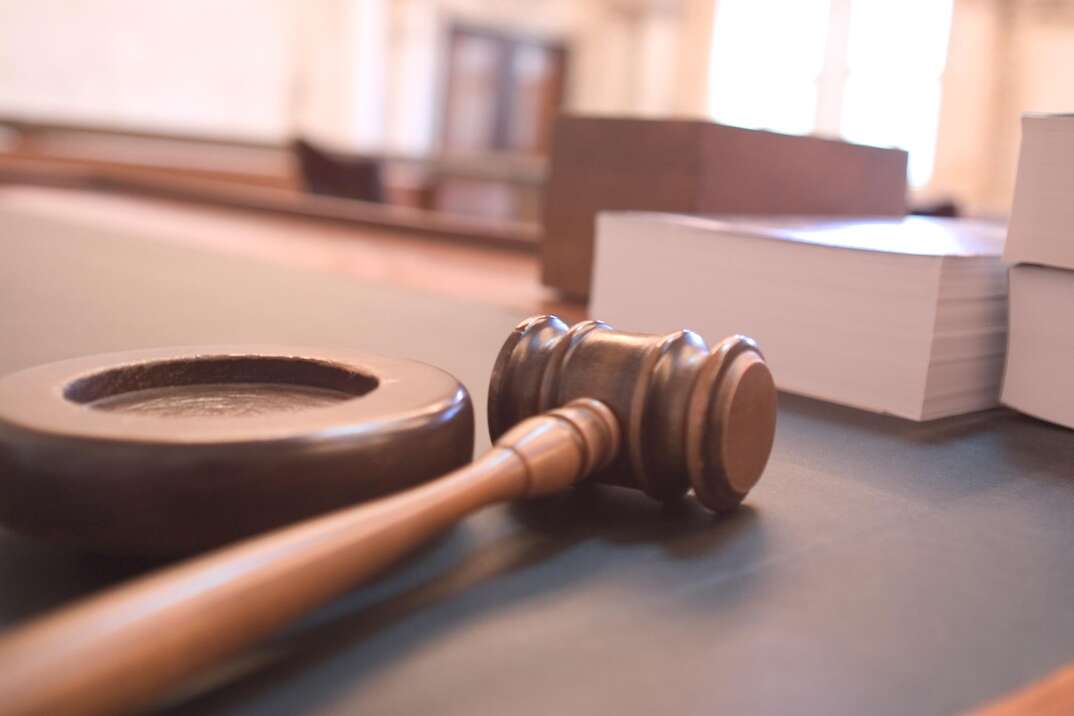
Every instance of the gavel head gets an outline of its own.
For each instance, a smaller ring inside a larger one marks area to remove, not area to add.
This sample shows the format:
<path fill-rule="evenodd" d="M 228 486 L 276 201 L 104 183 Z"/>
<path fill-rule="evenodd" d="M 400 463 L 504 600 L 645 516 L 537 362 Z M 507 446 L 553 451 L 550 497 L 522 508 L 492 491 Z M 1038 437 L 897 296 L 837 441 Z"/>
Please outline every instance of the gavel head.
<path fill-rule="evenodd" d="M 686 330 L 661 336 L 620 332 L 599 321 L 587 321 L 569 327 L 556 316 L 535 316 L 519 324 L 502 347 L 492 371 L 487 415 L 493 441 L 521 420 L 582 397 L 603 401 L 615 414 L 623 430 L 621 451 L 614 463 L 593 477 L 598 481 L 638 488 L 659 501 L 677 498 L 692 487 L 698 499 L 711 510 L 723 511 L 738 505 L 760 477 L 767 462 L 774 437 L 776 418 L 776 390 L 770 371 L 754 341 L 742 336 L 730 336 L 711 349 L 699 335 Z"/>

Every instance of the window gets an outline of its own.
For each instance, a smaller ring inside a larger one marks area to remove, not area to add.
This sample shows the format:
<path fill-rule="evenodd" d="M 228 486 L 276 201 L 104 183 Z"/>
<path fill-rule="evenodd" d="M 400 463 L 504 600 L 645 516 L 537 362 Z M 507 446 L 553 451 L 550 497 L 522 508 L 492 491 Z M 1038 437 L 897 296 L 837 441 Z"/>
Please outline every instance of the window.
<path fill-rule="evenodd" d="M 719 0 L 713 35 L 710 112 L 717 122 L 798 134 L 815 133 L 839 136 L 854 142 L 903 148 L 910 152 L 909 180 L 914 187 L 926 184 L 931 174 L 951 13 L 951 0 L 761 0 Z"/>

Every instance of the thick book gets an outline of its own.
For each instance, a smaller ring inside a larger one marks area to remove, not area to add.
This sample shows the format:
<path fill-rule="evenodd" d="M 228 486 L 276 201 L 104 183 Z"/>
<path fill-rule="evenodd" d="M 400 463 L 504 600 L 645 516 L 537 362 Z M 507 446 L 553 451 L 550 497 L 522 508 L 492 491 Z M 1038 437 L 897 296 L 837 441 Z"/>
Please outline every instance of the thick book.
<path fill-rule="evenodd" d="M 591 314 L 623 330 L 662 331 L 675 326 L 692 328 L 712 341 L 736 332 L 755 338 L 768 359 L 778 386 L 783 390 L 872 411 L 921 421 L 985 409 L 997 405 L 1005 356 L 1007 317 L 1007 276 L 1002 261 L 1004 226 L 963 220 L 921 218 L 850 220 L 776 217 L 732 219 L 624 211 L 599 215 Z"/>
<path fill-rule="evenodd" d="M 1074 324 L 1068 312 L 1074 305 L 1074 271 L 1033 265 L 1018 265 L 1010 268 L 1010 332 L 1006 371 L 1002 394 L 1003 403 L 1027 414 L 1069 427 L 1074 429 Z"/>
<path fill-rule="evenodd" d="M 1074 270 L 1074 151 L 1074 114 L 1059 115 L 1027 115 L 1022 118 L 1022 135 L 1016 182 L 1004 259 L 1009 263 L 1032 263 Z"/>

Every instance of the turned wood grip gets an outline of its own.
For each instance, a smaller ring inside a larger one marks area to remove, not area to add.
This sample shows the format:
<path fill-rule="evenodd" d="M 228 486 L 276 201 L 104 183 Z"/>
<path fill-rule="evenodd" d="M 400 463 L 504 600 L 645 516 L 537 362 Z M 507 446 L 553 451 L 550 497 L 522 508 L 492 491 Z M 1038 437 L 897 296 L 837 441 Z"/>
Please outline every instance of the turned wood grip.
<path fill-rule="evenodd" d="M 345 509 L 235 544 L 108 590 L 19 629 L 0 641 L 0 711 L 12 715 L 106 714 L 129 711 L 152 700 L 157 694 L 266 636 L 292 619 L 353 587 L 474 510 L 492 503 L 561 490 L 607 464 L 619 449 L 619 428 L 611 411 L 599 401 L 581 400 L 521 423 L 507 433 L 479 460 L 426 485 L 363 505 Z"/>

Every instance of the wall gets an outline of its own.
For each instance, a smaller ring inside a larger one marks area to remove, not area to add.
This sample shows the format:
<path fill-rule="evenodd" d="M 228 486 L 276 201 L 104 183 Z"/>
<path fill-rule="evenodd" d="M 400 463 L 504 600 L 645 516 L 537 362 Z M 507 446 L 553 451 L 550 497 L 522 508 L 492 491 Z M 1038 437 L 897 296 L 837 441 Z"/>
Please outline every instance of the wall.
<path fill-rule="evenodd" d="M 1066 0 L 1020 0 L 1013 18 L 1013 35 L 1010 48 L 1011 64 L 1015 78 L 1010 92 L 1005 94 L 999 108 L 999 130 L 1002 142 L 996 174 L 998 181 L 993 191 L 996 198 L 1004 200 L 1008 207 L 1012 196 L 1020 135 L 1020 116 L 1028 112 L 1046 112 L 1067 113 L 1074 112 L 1074 85 L 1069 74 L 1074 66 L 1074 4 Z"/>
<path fill-rule="evenodd" d="M 571 55 L 565 103 L 569 111 L 602 114 L 659 115 L 703 113 L 714 0 L 505 0 L 493 4 L 483 0 L 396 0 L 390 4 L 392 20 L 388 35 L 386 114 L 390 117 L 383 142 L 388 149 L 403 152 L 423 152 L 435 149 L 437 137 L 436 117 L 444 70 L 438 61 L 452 20 L 542 36 L 567 44 Z M 702 70 L 679 71 L 686 66 Z"/>
<path fill-rule="evenodd" d="M 998 128 L 997 109 L 1005 64 L 1000 60 L 1005 51 L 1006 34 L 1001 2 L 994 0 L 956 0 L 953 10 L 947 62 L 944 76 L 934 168 L 930 184 L 920 192 L 920 199 L 955 199 L 975 213 L 997 213 L 997 197 L 993 196 L 994 142 Z"/>
<path fill-rule="evenodd" d="M 384 54 L 372 63 L 386 78 L 382 99 L 387 120 L 383 133 L 376 143 L 380 148 L 402 153 L 419 154 L 435 150 L 439 129 L 437 122 L 442 88 L 446 79 L 442 58 L 452 20 L 559 39 L 569 39 L 577 25 L 584 17 L 586 4 L 570 0 L 502 0 L 492 3 L 475 0 L 375 0 L 383 3 L 390 19 L 384 30 L 385 44 Z"/>
<path fill-rule="evenodd" d="M 677 72 L 679 67 L 706 66 L 713 0 L 377 0 L 187 0 L 170 3 L 117 0 L 0 0 L 0 114 L 31 119 L 275 141 L 299 131 L 347 148 L 419 153 L 436 149 L 436 119 L 444 73 L 440 57 L 452 19 L 541 35 L 567 42 L 572 54 L 567 91 L 567 107 L 579 111 L 619 114 L 666 114 L 703 108 L 705 74 Z"/>
<path fill-rule="evenodd" d="M 349 146 L 375 146 L 382 140 L 387 119 L 382 110 L 385 79 L 382 70 L 387 15 L 385 0 L 188 0 L 166 3 L 120 0 L 0 0 L 0 114 L 36 120 L 277 142 L 299 131 L 310 132 Z"/>
<path fill-rule="evenodd" d="M 1074 84 L 1069 81 L 1068 69 L 1074 66 L 1074 3 L 1062 0 L 957 0 L 944 88 L 935 175 L 926 192 L 929 197 L 954 197 L 974 213 L 1003 216 L 1009 211 L 1015 179 L 1020 135 L 1020 117 L 1027 112 L 1074 112 Z"/>
<path fill-rule="evenodd" d="M 159 128 L 206 134 L 272 138 L 286 131 L 291 99 L 297 0 L 186 0 L 169 4 L 131 0 L 0 0 L 0 113 L 37 118 L 139 128 Z"/>

